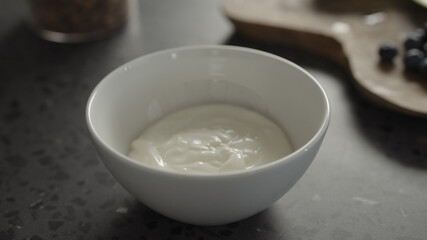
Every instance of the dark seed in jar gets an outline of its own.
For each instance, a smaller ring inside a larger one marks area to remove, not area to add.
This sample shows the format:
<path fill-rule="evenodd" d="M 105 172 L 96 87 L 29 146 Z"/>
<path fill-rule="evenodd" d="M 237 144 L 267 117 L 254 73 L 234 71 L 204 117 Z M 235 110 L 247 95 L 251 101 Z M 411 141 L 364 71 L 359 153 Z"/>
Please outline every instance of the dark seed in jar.
<path fill-rule="evenodd" d="M 128 4 L 127 0 L 30 0 L 31 11 L 35 25 L 45 30 L 64 33 L 86 33 L 104 31 L 118 27 L 126 19 L 128 10 Z"/>

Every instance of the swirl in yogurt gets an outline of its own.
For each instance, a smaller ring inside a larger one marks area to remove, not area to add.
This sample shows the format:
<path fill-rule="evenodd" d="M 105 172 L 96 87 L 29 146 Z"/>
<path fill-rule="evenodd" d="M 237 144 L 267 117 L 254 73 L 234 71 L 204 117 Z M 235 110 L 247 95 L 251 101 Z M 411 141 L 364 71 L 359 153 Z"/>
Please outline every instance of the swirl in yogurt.
<path fill-rule="evenodd" d="M 197 172 L 214 173 L 250 169 L 279 159 L 291 153 L 292 149 L 290 142 L 281 128 L 269 119 L 254 111 L 233 105 L 221 104 L 209 104 L 183 109 L 166 116 L 144 130 L 139 138 L 132 142 L 129 157 L 154 167 L 181 172 Z"/>

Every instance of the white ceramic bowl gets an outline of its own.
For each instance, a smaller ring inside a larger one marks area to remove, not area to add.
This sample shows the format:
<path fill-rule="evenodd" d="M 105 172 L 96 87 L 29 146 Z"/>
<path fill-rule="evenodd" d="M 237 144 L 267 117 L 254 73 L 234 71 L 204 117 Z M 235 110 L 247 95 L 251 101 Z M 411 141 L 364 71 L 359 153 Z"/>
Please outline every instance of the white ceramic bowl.
<path fill-rule="evenodd" d="M 327 97 L 324 91 L 316 80 L 304 70 L 291 62 L 271 54 L 247 48 L 227 46 L 194 46 L 167 50 L 143 56 L 120 67 L 104 78 L 93 91 L 87 106 L 87 124 L 95 146 L 102 160 L 117 181 L 135 197 L 148 207 L 170 218 L 197 225 L 215 225 L 228 223 L 243 219 L 264 210 L 284 195 L 298 180 L 304 173 L 316 155 L 327 129 L 330 113 Z M 167 114 L 181 108 L 204 103 L 229 103 L 251 108 L 270 118 L 282 127 L 287 134 L 295 150 L 292 154 L 271 163 L 248 170 L 217 174 L 192 174 L 178 173 L 157 169 L 131 159 L 126 156 L 131 143 L 146 126 Z"/>

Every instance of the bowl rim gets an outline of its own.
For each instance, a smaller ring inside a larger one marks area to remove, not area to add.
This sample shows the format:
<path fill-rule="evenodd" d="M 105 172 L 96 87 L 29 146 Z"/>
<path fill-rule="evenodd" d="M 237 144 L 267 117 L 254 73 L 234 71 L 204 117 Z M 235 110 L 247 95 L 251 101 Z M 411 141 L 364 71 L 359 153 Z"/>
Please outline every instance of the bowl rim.
<path fill-rule="evenodd" d="M 330 104 L 326 92 L 317 80 L 307 71 L 298 65 L 289 60 L 274 54 L 260 50 L 246 47 L 223 45 L 195 45 L 172 48 L 157 51 L 143 55 L 125 63 L 116 68 L 101 79 L 93 89 L 87 101 L 85 115 L 87 128 L 92 136 L 92 141 L 97 141 L 103 148 L 107 150 L 123 163 L 130 164 L 135 167 L 148 170 L 154 173 L 174 176 L 179 177 L 201 177 L 205 178 L 226 177 L 231 177 L 239 175 L 254 174 L 255 172 L 264 171 L 276 165 L 285 163 L 290 161 L 311 147 L 317 139 L 321 138 L 326 132 L 328 128 L 330 119 Z M 313 136 L 302 146 L 296 149 L 291 153 L 279 159 L 248 169 L 212 173 L 208 172 L 183 172 L 155 167 L 135 160 L 109 146 L 109 144 L 105 143 L 96 131 L 91 118 L 92 104 L 97 94 L 105 83 L 111 80 L 113 76 L 133 65 L 135 63 L 158 55 L 162 55 L 170 53 L 186 51 L 192 51 L 195 50 L 212 50 L 233 51 L 244 52 L 274 59 L 289 65 L 306 75 L 318 88 L 325 102 L 325 110 L 321 125 Z"/>

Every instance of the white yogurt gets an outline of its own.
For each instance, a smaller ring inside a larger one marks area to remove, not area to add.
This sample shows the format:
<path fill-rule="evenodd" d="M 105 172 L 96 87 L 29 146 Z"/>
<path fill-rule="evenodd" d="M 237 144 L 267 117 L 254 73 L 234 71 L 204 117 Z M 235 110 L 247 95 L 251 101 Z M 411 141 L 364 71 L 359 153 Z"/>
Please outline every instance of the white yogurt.
<path fill-rule="evenodd" d="M 140 137 L 132 142 L 129 157 L 152 166 L 180 172 L 206 172 L 210 173 L 223 172 L 247 169 L 262 165 L 281 158 L 291 153 L 292 148 L 283 130 L 270 120 L 254 111 L 232 105 L 220 104 L 209 104 L 188 108 L 172 113 L 144 130 Z"/>

